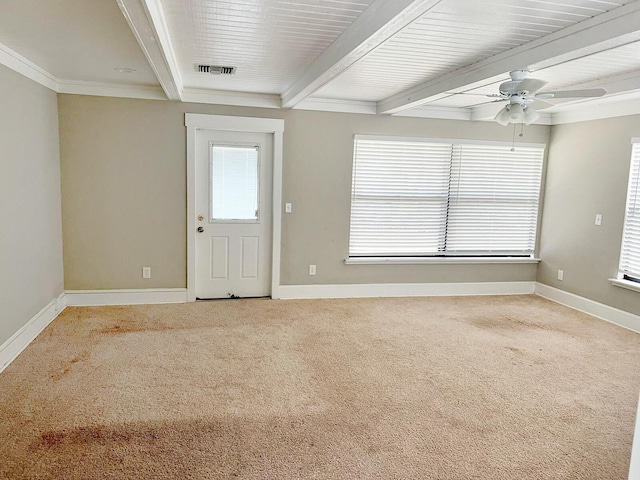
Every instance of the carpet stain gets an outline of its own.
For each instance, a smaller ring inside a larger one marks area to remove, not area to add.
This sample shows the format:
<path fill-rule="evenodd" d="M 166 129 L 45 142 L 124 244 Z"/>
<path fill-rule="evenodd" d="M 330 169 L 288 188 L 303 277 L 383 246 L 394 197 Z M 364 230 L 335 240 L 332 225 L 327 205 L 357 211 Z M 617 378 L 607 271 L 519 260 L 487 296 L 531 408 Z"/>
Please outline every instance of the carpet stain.
<path fill-rule="evenodd" d="M 55 382 L 59 382 L 70 370 L 70 368 L 68 367 L 64 367 L 64 368 L 56 370 L 50 374 L 50 378 Z"/>
<path fill-rule="evenodd" d="M 157 441 L 162 437 L 169 438 L 173 437 L 166 432 L 163 433 L 160 429 L 149 426 L 111 426 L 100 425 L 96 426 L 83 426 L 71 430 L 49 431 L 41 435 L 39 439 L 32 443 L 29 447 L 32 452 L 41 449 L 59 448 L 63 447 L 71 449 L 79 445 L 91 448 L 90 446 L 94 444 L 99 445 L 130 444 L 149 444 Z"/>
<path fill-rule="evenodd" d="M 463 321 L 481 329 L 505 331 L 522 331 L 536 329 L 547 331 L 559 331 L 554 326 L 536 322 L 526 318 L 519 318 L 512 315 L 503 315 L 491 316 L 477 315 L 466 317 Z"/>
<path fill-rule="evenodd" d="M 145 325 L 133 324 L 127 324 L 123 325 L 118 324 L 110 326 L 100 329 L 99 333 L 107 335 L 117 335 L 136 332 L 143 332 L 151 329 L 145 328 Z M 152 330 L 157 331 L 157 328 Z"/>

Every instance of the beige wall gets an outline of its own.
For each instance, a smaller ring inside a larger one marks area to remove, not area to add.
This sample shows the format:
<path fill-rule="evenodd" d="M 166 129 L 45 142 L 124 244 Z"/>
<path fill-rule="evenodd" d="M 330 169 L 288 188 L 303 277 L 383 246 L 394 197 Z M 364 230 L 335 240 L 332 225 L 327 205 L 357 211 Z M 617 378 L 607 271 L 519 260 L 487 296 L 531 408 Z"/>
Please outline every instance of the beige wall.
<path fill-rule="evenodd" d="M 294 203 L 294 214 L 284 216 L 283 240 L 282 284 L 306 284 L 377 283 L 523 281 L 535 279 L 536 265 L 347 265 L 343 262 L 348 253 L 351 178 L 354 134 L 394 135 L 510 141 L 513 130 L 491 122 L 470 122 L 367 115 L 343 114 L 303 111 L 294 111 L 287 120 L 285 127 L 284 199 Z M 527 128 L 524 141 L 548 143 L 549 127 Z M 309 264 L 317 264 L 317 277 L 310 277 L 307 273 Z"/>
<path fill-rule="evenodd" d="M 63 291 L 62 244 L 60 205 L 60 175 L 58 133 L 57 99 L 55 93 L 0 65 L 0 194 L 0 345 L 8 339 L 36 314 Z"/>
<path fill-rule="evenodd" d="M 282 284 L 406 282 L 461 282 L 535 280 L 536 265 L 469 266 L 465 265 L 367 266 L 343 265 L 348 251 L 349 217 L 353 135 L 357 133 L 455 138 L 471 138 L 510 141 L 512 130 L 489 122 L 469 122 L 300 111 L 286 111 L 186 104 L 170 102 L 59 95 L 61 146 L 65 267 L 65 288 L 77 289 L 184 287 L 186 283 L 186 158 L 184 112 L 285 118 L 283 191 L 285 202 L 292 202 L 294 213 L 283 216 L 282 237 Z M 546 127 L 529 127 L 524 141 L 547 143 L 550 129 Z M 141 279 L 141 266 L 151 266 L 153 274 L 150 280 Z M 317 277 L 307 276 L 310 263 L 317 264 Z"/>
<path fill-rule="evenodd" d="M 555 126 L 552 133 L 548 164 L 540 243 L 540 255 L 542 259 L 538 272 L 539 282 L 636 314 L 640 314 L 640 293 L 613 286 L 607 281 L 617 274 L 624 218 L 624 214 L 631 153 L 631 138 L 640 136 L 640 116 L 628 116 L 602 120 Z M 597 212 L 603 215 L 602 226 L 595 226 L 594 222 Z M 557 280 L 557 269 L 564 269 L 564 281 Z"/>

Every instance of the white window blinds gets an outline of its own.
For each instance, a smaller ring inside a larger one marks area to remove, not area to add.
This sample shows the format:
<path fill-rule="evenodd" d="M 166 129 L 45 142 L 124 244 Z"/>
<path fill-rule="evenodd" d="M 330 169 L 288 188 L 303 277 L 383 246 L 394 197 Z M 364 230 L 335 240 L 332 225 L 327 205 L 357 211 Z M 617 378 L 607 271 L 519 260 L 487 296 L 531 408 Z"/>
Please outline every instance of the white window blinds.
<path fill-rule="evenodd" d="M 640 280 L 640 139 L 634 139 L 632 150 L 631 166 L 630 170 L 623 237 L 620 265 L 620 272 L 623 277 L 634 280 Z"/>
<path fill-rule="evenodd" d="M 539 196 L 543 157 L 543 149 L 539 147 L 519 147 L 512 152 L 510 146 L 485 145 L 455 145 L 452 161 L 450 200 L 447 229 L 446 251 L 461 254 L 484 252 L 494 255 L 512 255 L 533 254 L 535 246 Z"/>
<path fill-rule="evenodd" d="M 535 247 L 540 185 L 544 146 L 519 146 L 512 152 L 510 146 L 491 144 L 477 144 L 355 136 L 349 256 L 364 256 L 514 255 L 532 255 Z"/>
<path fill-rule="evenodd" d="M 354 149 L 354 161 L 352 186 L 350 248 L 350 256 L 384 255 L 389 256 L 400 255 L 433 254 L 442 250 L 444 243 L 444 223 L 447 207 L 452 144 L 442 144 L 407 141 L 389 141 L 356 137 Z"/>

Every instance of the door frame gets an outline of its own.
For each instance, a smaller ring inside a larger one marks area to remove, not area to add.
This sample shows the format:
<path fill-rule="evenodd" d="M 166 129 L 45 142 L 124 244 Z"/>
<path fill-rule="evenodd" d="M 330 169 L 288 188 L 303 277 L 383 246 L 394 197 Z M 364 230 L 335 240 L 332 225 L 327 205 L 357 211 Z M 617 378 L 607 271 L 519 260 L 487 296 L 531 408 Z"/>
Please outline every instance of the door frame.
<path fill-rule="evenodd" d="M 283 138 L 284 126 L 284 119 L 197 114 L 185 113 L 185 125 L 187 129 L 187 300 L 193 303 L 196 299 L 195 289 L 196 249 L 196 143 L 198 130 L 210 130 L 273 134 L 273 160 L 272 164 L 273 174 L 272 203 L 272 257 L 271 298 L 276 299 L 280 298 L 279 289 L 280 283 L 281 231 L 282 209 Z"/>

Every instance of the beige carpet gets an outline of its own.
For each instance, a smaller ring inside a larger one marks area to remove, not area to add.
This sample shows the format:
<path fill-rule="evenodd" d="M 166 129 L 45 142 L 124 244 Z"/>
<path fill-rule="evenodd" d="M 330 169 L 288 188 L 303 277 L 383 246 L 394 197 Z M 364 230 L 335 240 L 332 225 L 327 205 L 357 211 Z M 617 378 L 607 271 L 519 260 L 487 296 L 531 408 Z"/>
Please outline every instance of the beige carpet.
<path fill-rule="evenodd" d="M 640 382 L 640 336 L 534 296 L 502 297 L 329 300 L 302 301 L 237 300 L 175 305 L 69 308 L 0 376 L 0 478 L 17 479 L 464 479 L 626 479 Z"/>

